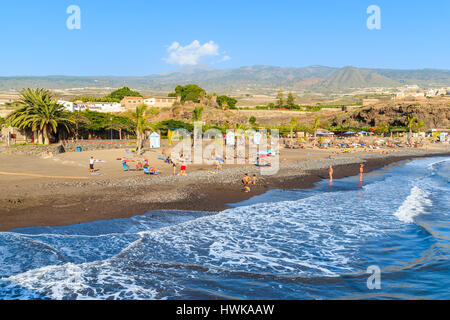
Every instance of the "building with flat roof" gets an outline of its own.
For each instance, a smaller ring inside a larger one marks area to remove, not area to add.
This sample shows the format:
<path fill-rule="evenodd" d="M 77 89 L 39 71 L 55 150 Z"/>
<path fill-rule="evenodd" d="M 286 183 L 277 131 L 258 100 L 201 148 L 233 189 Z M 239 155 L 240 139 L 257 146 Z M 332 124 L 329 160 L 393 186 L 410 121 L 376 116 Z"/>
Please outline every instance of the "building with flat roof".
<path fill-rule="evenodd" d="M 143 97 L 139 97 L 125 96 L 120 103 L 122 106 L 123 107 L 128 110 L 135 110 L 138 105 L 144 104 L 144 99 Z"/>
<path fill-rule="evenodd" d="M 161 108 L 168 107 L 172 107 L 175 102 L 179 102 L 179 98 L 175 97 L 150 97 L 152 98 L 148 98 L 144 99 L 144 104 L 145 104 L 151 107 Z"/>

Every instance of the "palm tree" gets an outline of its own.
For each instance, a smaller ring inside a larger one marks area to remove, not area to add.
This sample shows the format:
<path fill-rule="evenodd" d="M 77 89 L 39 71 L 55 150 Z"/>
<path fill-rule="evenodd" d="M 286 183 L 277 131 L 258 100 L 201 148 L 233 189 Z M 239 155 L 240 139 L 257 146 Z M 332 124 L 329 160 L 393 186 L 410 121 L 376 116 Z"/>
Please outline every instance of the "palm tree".
<path fill-rule="evenodd" d="M 137 152 L 139 155 L 143 147 L 144 137 L 145 131 L 156 128 L 148 121 L 153 115 L 148 115 L 147 110 L 147 105 L 143 104 L 137 107 L 136 106 L 136 111 L 128 115 L 131 120 L 132 120 L 133 124 L 133 128 L 136 134 L 137 138 Z"/>
<path fill-rule="evenodd" d="M 314 121 L 313 130 L 314 134 L 314 138 L 316 138 L 317 134 L 317 130 L 319 126 L 320 121 L 320 117 L 315 117 Z"/>
<path fill-rule="evenodd" d="M 417 121 L 416 128 L 418 132 L 422 132 L 420 131 L 427 126 L 426 125 L 423 121 Z"/>
<path fill-rule="evenodd" d="M 298 126 L 299 122 L 299 119 L 295 117 L 293 117 L 290 122 L 290 145 L 292 149 L 293 147 L 293 132 L 294 128 Z"/>
<path fill-rule="evenodd" d="M 408 126 L 410 135 L 412 134 L 412 130 L 414 125 L 414 121 L 418 120 L 417 119 L 416 117 L 411 117 L 413 118 L 408 117 Z"/>
<path fill-rule="evenodd" d="M 204 109 L 202 106 L 196 106 L 193 111 L 192 117 L 194 122 L 201 121 Z"/>
<path fill-rule="evenodd" d="M 61 126 L 70 132 L 69 124 L 73 123 L 69 112 L 65 111 L 64 106 L 57 103 L 49 90 L 41 89 L 25 89 L 20 92 L 20 98 L 17 104 L 16 110 L 10 114 L 7 118 L 11 125 L 20 129 L 30 129 L 35 132 L 37 132 L 39 143 L 50 144 L 50 134 L 58 132 L 58 127 Z"/>

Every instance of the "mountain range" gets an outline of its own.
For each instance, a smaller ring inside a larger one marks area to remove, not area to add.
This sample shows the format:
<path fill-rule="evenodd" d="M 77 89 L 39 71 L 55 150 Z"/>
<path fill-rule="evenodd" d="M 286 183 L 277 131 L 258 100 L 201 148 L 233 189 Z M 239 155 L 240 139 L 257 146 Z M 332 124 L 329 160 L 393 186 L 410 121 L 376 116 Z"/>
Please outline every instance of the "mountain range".
<path fill-rule="evenodd" d="M 395 87 L 408 84 L 416 84 L 422 87 L 450 86 L 450 70 L 429 69 L 409 70 L 346 67 L 342 68 L 336 68 L 324 66 L 313 66 L 300 68 L 290 67 L 260 66 L 249 66 L 232 69 L 214 69 L 208 66 L 186 67 L 174 72 L 144 76 L 119 77 L 115 76 L 36 76 L 0 77 L 0 91 L 16 90 L 28 87 L 41 87 L 51 89 L 90 88 L 115 88 L 126 86 L 136 89 L 158 92 L 167 92 L 172 91 L 174 87 L 180 84 L 196 83 L 210 92 L 225 93 L 240 90 L 244 91 L 255 90 L 276 90 L 280 88 L 287 90 L 309 90 L 321 92 L 336 92 L 359 88 L 384 87 Z"/>

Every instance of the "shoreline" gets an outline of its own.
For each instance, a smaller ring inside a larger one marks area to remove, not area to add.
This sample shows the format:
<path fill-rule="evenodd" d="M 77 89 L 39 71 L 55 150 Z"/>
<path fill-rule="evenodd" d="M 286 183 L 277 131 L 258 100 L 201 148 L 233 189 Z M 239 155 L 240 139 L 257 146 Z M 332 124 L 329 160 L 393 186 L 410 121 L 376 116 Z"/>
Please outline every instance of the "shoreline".
<path fill-rule="evenodd" d="M 43 226 L 63 226 L 103 220 L 109 220 L 132 217 L 159 210 L 177 210 L 219 212 L 230 208 L 228 204 L 240 202 L 274 189 L 306 189 L 314 187 L 317 182 L 328 178 L 328 165 L 333 164 L 335 179 L 359 175 L 359 163 L 365 163 L 365 174 L 397 162 L 412 159 L 450 155 L 448 151 L 435 152 L 409 151 L 389 155 L 369 154 L 291 162 L 280 162 L 280 172 L 274 176 L 263 177 L 256 186 L 252 186 L 252 193 L 243 193 L 240 181 L 243 173 L 253 174 L 259 170 L 249 166 L 227 168 L 216 175 L 210 175 L 206 172 L 195 172 L 185 177 L 160 176 L 151 180 L 139 178 L 116 181 L 57 183 L 49 183 L 49 196 L 28 196 L 0 208 L 0 231 L 8 231 L 20 228 Z"/>

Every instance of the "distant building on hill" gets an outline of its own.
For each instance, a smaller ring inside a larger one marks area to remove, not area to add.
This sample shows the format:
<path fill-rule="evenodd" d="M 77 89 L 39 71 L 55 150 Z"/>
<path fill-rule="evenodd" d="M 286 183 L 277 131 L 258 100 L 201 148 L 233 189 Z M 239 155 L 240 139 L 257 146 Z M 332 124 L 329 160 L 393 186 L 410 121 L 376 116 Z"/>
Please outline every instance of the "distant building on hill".
<path fill-rule="evenodd" d="M 125 96 L 120 103 L 122 106 L 124 108 L 128 110 L 135 110 L 139 105 L 144 104 L 144 99 L 143 97 L 139 97 Z"/>
<path fill-rule="evenodd" d="M 87 110 L 100 112 L 107 113 L 111 112 L 112 113 L 124 112 L 125 108 L 119 103 L 101 102 L 87 102 L 79 101 L 71 102 L 62 100 L 58 100 L 58 104 L 63 105 L 67 111 L 73 112 L 76 111 L 82 111 Z"/>
<path fill-rule="evenodd" d="M 117 113 L 126 111 L 126 109 L 119 103 L 99 102 L 90 102 L 85 104 L 87 108 L 91 111 L 94 111 L 106 113 Z"/>
<path fill-rule="evenodd" d="M 62 105 L 64 106 L 66 111 L 74 112 L 76 110 L 74 109 L 75 103 L 73 102 L 63 100 L 59 100 L 56 102 L 60 105 Z"/>
<path fill-rule="evenodd" d="M 148 98 L 144 99 L 144 104 L 148 105 L 150 107 L 162 108 L 167 107 L 172 107 L 175 102 L 179 102 L 180 100 L 179 98 L 175 97 L 150 97 L 152 98 Z"/>

